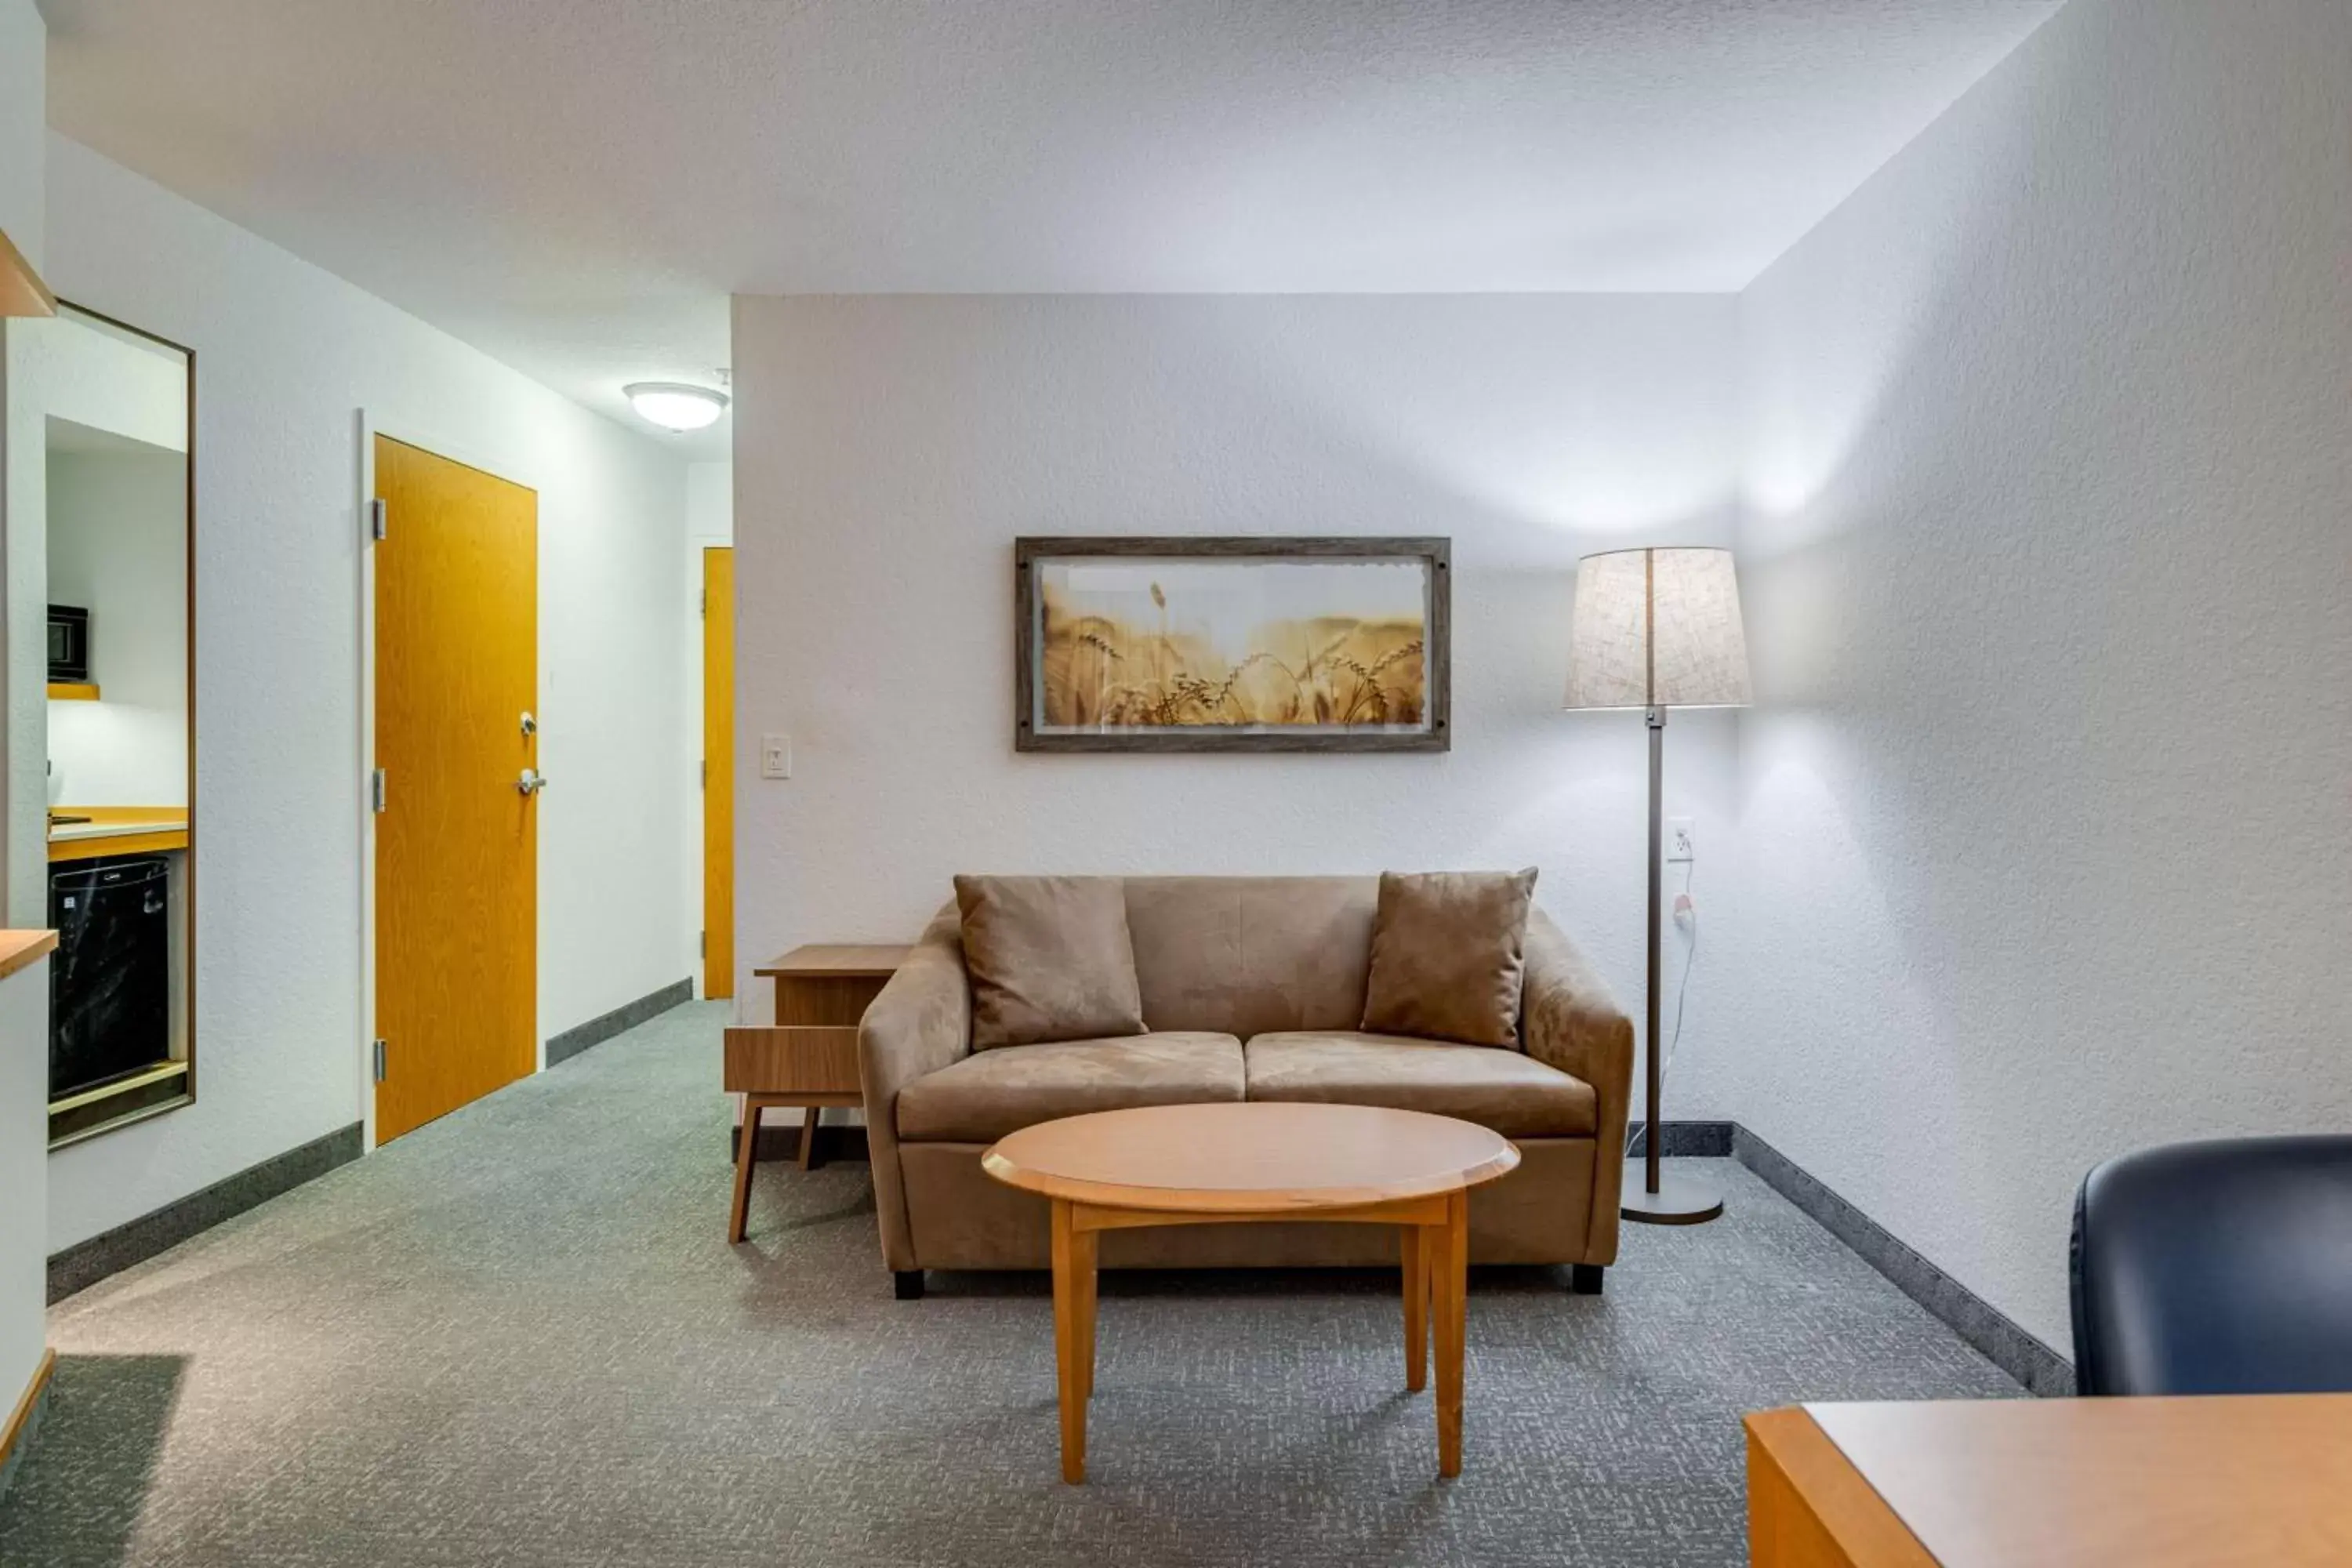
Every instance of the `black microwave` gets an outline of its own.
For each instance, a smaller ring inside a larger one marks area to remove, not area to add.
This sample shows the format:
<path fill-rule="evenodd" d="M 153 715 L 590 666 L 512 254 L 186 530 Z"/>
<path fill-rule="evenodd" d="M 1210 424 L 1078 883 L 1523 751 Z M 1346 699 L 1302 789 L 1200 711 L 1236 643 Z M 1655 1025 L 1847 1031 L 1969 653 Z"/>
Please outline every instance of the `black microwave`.
<path fill-rule="evenodd" d="M 60 683 L 87 684 L 90 679 L 89 614 L 88 608 L 53 604 L 47 606 L 47 681 Z"/>

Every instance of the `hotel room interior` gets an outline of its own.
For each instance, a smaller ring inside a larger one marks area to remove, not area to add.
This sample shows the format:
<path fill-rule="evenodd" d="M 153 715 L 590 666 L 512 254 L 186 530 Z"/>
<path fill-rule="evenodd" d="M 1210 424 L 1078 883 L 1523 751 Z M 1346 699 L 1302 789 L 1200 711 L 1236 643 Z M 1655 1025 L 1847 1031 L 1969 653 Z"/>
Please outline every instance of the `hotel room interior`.
<path fill-rule="evenodd" d="M 2342 0 L 0 0 L 0 1568 L 380 1565 L 1871 1565 L 2352 1563 L 2352 6 Z"/>

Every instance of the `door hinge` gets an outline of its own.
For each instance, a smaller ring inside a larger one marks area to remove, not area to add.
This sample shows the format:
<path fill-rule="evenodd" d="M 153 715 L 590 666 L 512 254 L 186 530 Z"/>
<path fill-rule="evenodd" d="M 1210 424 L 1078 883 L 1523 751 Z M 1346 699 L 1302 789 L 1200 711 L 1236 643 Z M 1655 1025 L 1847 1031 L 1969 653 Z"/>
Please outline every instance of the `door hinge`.
<path fill-rule="evenodd" d="M 372 1054 L 372 1068 L 373 1081 L 380 1083 L 385 1080 L 387 1049 L 386 1041 L 380 1037 L 373 1040 Z"/>
<path fill-rule="evenodd" d="M 382 814 L 387 810 L 388 787 L 386 769 L 378 768 L 373 771 L 371 777 L 370 793 L 371 808 L 373 813 Z"/>
<path fill-rule="evenodd" d="M 706 758 L 699 763 L 700 773 L 699 782 L 701 786 L 707 790 L 708 781 L 708 763 Z"/>
<path fill-rule="evenodd" d="M 369 536 L 375 541 L 384 541 L 388 536 L 388 503 L 382 498 L 375 498 L 369 502 Z"/>
<path fill-rule="evenodd" d="M 708 930 L 698 932 L 698 956 L 708 958 Z"/>
<path fill-rule="evenodd" d="M 698 615 L 707 618 L 709 595 L 708 589 L 700 591 L 698 601 Z"/>

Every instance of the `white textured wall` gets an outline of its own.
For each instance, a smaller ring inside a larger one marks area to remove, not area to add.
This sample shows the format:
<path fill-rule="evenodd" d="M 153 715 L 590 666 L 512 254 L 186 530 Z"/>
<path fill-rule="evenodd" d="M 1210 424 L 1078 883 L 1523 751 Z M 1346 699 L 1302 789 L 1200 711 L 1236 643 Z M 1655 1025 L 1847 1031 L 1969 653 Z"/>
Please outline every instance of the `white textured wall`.
<path fill-rule="evenodd" d="M 45 1223 L 47 1169 L 47 967 L 43 962 L 0 984 L 0 1192 L 8 1194 L 0 1204 L 0 1404 L 12 1411 L 37 1367 L 45 1342 Z M 0 0 L 0 226 L 37 267 L 43 259 L 45 26 L 32 0 Z M 40 440 L 21 444 L 8 413 L 16 326 L 0 321 L 0 565 L 6 558 L 17 500 L 6 480 L 13 453 L 30 452 L 39 468 Z M 8 768 L 29 734 L 37 757 L 38 703 L 29 714 L 9 713 L 0 751 L 0 781 L 14 788 Z M 21 653 L 13 595 L 0 600 L 0 692 Z M 4 837 L 0 837 L 0 873 L 12 872 Z"/>
<path fill-rule="evenodd" d="M 48 1052 L 48 960 L 43 959 L 0 981 L 0 1193 L 7 1195 L 0 1205 L 0 1405 L 12 1412 L 37 1368 L 45 1348 L 46 1255 L 44 1238 Z"/>
<path fill-rule="evenodd" d="M 47 422 L 41 388 L 61 330 L 52 320 L 21 319 L 5 322 L 6 398 L 0 433 L 0 526 L 5 526 L 5 666 L 0 666 L 0 690 L 5 692 L 7 742 L 0 779 L 5 779 L 5 799 L 0 801 L 0 923 L 32 929 L 47 925 L 46 893 L 46 784 Z"/>
<path fill-rule="evenodd" d="M 44 258 L 44 140 L 46 136 L 46 26 L 34 0 L 0 0 L 0 229 L 37 268 Z"/>
<path fill-rule="evenodd" d="M 532 479 L 540 489 L 542 765 L 554 783 L 541 803 L 541 1031 L 559 1032 L 679 978 L 683 930 L 676 822 L 688 808 L 677 753 L 686 467 L 656 442 L 588 412 L 417 321 L 67 140 L 50 139 L 49 278 L 62 294 L 197 350 L 197 1032 L 201 1095 L 196 1106 L 62 1152 L 50 1160 L 50 1248 L 63 1247 L 361 1117 L 358 410 L 407 431 L 444 432 L 465 450 Z"/>
<path fill-rule="evenodd" d="M 693 462 L 687 468 L 687 509 L 688 539 L 698 549 L 705 544 L 727 544 L 732 538 L 734 470 L 731 461 Z"/>
<path fill-rule="evenodd" d="M 39 889 L 43 858 L 16 853 L 14 846 L 32 832 L 41 807 L 44 718 L 38 672 L 46 668 L 39 536 L 45 472 L 43 425 L 20 388 L 28 376 L 24 359 L 40 322 L 0 321 L 0 555 L 8 566 L 8 589 L 0 605 L 0 687 L 5 689 L 5 747 L 0 751 L 0 779 L 6 792 L 0 811 L 6 831 L 0 834 L 0 903 L 17 923 L 46 924 Z M 45 268 L 46 26 L 33 0 L 0 0 L 0 228 L 37 268 Z"/>
<path fill-rule="evenodd" d="M 184 454 L 146 451 L 52 451 L 47 461 L 47 596 L 52 603 L 80 605 L 91 611 L 91 679 L 101 689 L 101 701 L 49 701 L 47 802 L 81 805 L 184 805 L 187 798 L 186 564 L 187 468 Z"/>
<path fill-rule="evenodd" d="M 798 942 L 909 937 L 947 896 L 955 871 L 1302 873 L 1540 865 L 1538 897 L 1594 954 L 1630 1009 L 1640 998 L 1645 743 L 1638 714 L 1562 714 L 1569 612 L 1578 556 L 1623 542 L 1728 542 L 1736 503 L 1735 310 L 1728 297 L 998 297 L 740 298 L 736 315 L 737 442 L 739 984 L 755 963 Z M 1280 532 L 1450 535 L 1454 542 L 1454 750 L 1440 756 L 1020 756 L 1013 751 L 1013 540 L 1019 534 Z M 1671 731 L 1669 802 L 1718 845 L 1732 782 L 1731 719 L 1693 713 Z M 1677 1116 L 1726 1112 L 1706 1078 L 1731 1025 L 1702 968 L 1695 983 Z M 764 731 L 793 735 L 794 778 L 759 781 L 753 739 Z"/>
<path fill-rule="evenodd" d="M 131 439 L 155 449 L 184 453 L 188 444 L 186 359 L 181 354 L 89 318 L 68 315 L 58 325 L 36 322 L 25 329 L 37 357 L 37 401 L 43 415 Z M 52 432 L 48 444 L 55 447 L 72 434 Z"/>
<path fill-rule="evenodd" d="M 1742 296 L 1748 492 L 1741 542 L 1760 705 L 1742 720 L 1740 910 L 1724 928 L 1742 1016 L 1737 1112 L 1762 1136 L 2059 1351 L 2068 1349 L 2065 1246 L 2074 1187 L 2094 1161 L 2137 1146 L 2203 1134 L 2333 1129 L 2352 1123 L 2352 1004 L 2339 975 L 2352 940 L 2352 10 L 2338 0 L 2075 0 Z"/>

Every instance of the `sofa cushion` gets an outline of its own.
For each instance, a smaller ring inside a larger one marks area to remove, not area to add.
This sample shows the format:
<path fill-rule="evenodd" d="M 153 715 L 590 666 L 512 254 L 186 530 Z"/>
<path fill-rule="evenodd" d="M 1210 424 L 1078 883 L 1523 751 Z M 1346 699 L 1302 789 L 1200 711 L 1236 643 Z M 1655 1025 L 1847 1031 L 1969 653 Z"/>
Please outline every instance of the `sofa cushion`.
<path fill-rule="evenodd" d="M 1123 881 L 1144 1019 L 1155 1030 L 1214 1030 L 1245 1038 L 1265 1032 L 1360 1026 L 1378 886 L 1372 877 L 1129 877 Z"/>
<path fill-rule="evenodd" d="M 1010 1047 L 974 1053 L 905 1086 L 897 1101 L 898 1135 L 903 1141 L 987 1142 L 1035 1123 L 1074 1115 L 1138 1106 L 1242 1100 L 1244 1086 L 1242 1044 L 1231 1035 L 1168 1032 L 1112 1038 Z"/>
<path fill-rule="evenodd" d="M 1524 968 L 1525 931 L 1537 872 L 1531 868 L 1514 874 L 1492 873 L 1383 874 L 1380 881 L 1362 1026 L 1363 1030 L 1496 1047 L 1517 1047 Z"/>
<path fill-rule="evenodd" d="M 1253 1100 L 1351 1103 L 1423 1111 L 1466 1120 L 1507 1137 L 1592 1136 L 1597 1125 L 1595 1091 L 1587 1083 L 1517 1051 L 1348 1031 L 1263 1034 L 1249 1040 L 1245 1052 L 1247 1098 Z"/>
<path fill-rule="evenodd" d="M 955 877 L 954 881 L 971 997 L 971 1043 L 974 1049 L 1142 1034 L 1145 1028 L 1123 891 L 1117 879 L 1087 877 Z"/>

